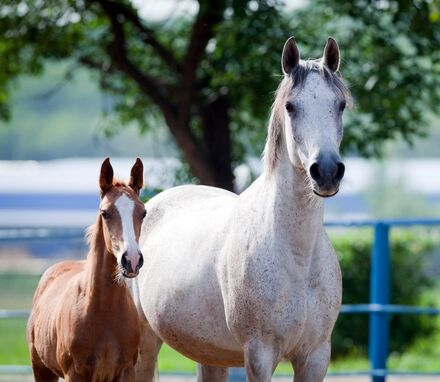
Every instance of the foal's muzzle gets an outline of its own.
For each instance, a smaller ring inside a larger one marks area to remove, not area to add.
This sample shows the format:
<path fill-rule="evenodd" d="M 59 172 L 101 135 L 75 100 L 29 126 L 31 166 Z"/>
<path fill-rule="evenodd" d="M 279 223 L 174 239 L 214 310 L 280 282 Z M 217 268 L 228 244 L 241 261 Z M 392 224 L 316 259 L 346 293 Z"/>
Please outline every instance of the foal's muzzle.
<path fill-rule="evenodd" d="M 339 190 L 339 186 L 345 172 L 345 167 L 338 154 L 327 154 L 320 153 L 316 160 L 309 168 L 309 172 L 310 176 L 313 180 L 313 192 L 317 195 L 323 197 L 330 197 L 335 195 Z"/>
<path fill-rule="evenodd" d="M 121 265 L 123 272 L 122 272 L 124 277 L 131 278 L 135 277 L 138 275 L 139 271 L 143 264 L 144 260 L 143 261 L 143 256 L 141 252 L 137 252 L 139 257 L 137 263 L 135 260 L 134 262 L 132 258 L 129 258 L 127 252 L 126 252 L 122 255 L 121 260 Z"/>

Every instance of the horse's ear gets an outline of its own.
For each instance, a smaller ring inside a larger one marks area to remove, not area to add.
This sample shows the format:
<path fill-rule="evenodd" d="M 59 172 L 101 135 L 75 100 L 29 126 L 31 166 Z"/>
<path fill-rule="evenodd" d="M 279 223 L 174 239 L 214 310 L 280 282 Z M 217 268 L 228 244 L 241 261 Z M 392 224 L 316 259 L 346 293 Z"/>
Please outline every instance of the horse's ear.
<path fill-rule="evenodd" d="M 334 72 L 338 71 L 340 63 L 340 54 L 339 47 L 336 41 L 336 40 L 331 37 L 329 37 L 326 44 L 324 51 L 323 58 L 323 64 L 327 66 L 328 68 Z"/>
<path fill-rule="evenodd" d="M 300 58 L 300 53 L 298 48 L 294 37 L 292 36 L 286 41 L 284 45 L 281 59 L 282 69 L 285 75 L 290 75 L 294 67 L 299 64 Z"/>
<path fill-rule="evenodd" d="M 137 157 L 136 161 L 131 170 L 130 178 L 129 183 L 129 187 L 130 187 L 139 195 L 141 188 L 142 190 L 143 184 L 143 164 L 139 157 L 138 159 Z"/>
<path fill-rule="evenodd" d="M 103 197 L 106 193 L 112 187 L 113 181 L 113 169 L 110 163 L 110 159 L 108 156 L 103 162 L 102 164 L 100 173 L 99 184 L 101 192 L 101 197 Z"/>

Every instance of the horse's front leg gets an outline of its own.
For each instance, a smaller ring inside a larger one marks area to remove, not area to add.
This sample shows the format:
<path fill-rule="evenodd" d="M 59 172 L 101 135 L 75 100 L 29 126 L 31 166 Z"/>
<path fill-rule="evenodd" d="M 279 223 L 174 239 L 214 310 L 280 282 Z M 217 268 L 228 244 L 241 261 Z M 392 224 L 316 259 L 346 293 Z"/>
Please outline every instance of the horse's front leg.
<path fill-rule="evenodd" d="M 135 368 L 136 382 L 151 382 L 155 380 L 157 365 L 157 359 L 163 341 L 158 337 L 155 334 L 142 314 L 140 317 L 141 329 L 141 333 L 140 340 L 138 357 Z"/>
<path fill-rule="evenodd" d="M 244 345 L 244 356 L 247 382 L 270 382 L 273 373 L 278 363 L 278 350 L 277 345 L 270 343 L 268 344 L 264 343 L 258 339 L 254 339 Z"/>
<path fill-rule="evenodd" d="M 64 381 L 67 382 L 88 382 L 88 379 L 83 377 L 79 375 L 72 369 L 64 376 Z"/>
<path fill-rule="evenodd" d="M 296 355 L 291 358 L 291 360 L 294 370 L 294 382 L 321 382 L 324 380 L 330 360 L 331 347 L 330 342 L 326 342 L 311 352 L 307 355 Z"/>
<path fill-rule="evenodd" d="M 135 370 L 134 366 L 132 366 L 127 368 L 123 371 L 123 372 L 120 379 L 119 378 L 119 382 L 135 382 Z"/>
<path fill-rule="evenodd" d="M 228 379 L 228 369 L 226 368 L 217 367 L 206 365 L 201 364 L 197 364 L 197 382 L 226 382 Z"/>

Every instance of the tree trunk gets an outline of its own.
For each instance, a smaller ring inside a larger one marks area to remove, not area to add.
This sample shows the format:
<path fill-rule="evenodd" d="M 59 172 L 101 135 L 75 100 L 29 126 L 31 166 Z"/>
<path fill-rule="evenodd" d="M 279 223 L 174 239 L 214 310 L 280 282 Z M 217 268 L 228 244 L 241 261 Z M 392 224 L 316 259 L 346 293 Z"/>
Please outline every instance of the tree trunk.
<path fill-rule="evenodd" d="M 231 146 L 229 110 L 228 100 L 221 97 L 207 104 L 202 108 L 200 116 L 202 125 L 204 150 L 207 163 L 211 171 L 215 186 L 232 191 L 234 178 L 231 160 Z M 201 183 L 204 184 L 204 179 L 200 179 Z"/>

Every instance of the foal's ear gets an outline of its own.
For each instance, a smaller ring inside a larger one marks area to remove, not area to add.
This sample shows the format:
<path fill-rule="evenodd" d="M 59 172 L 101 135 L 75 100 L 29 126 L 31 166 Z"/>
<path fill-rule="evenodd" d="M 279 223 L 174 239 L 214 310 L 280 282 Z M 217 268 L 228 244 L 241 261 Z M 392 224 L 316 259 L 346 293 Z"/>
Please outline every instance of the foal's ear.
<path fill-rule="evenodd" d="M 281 60 L 282 70 L 285 75 L 290 75 L 294 67 L 299 64 L 300 58 L 300 53 L 298 48 L 294 37 L 292 35 L 285 43 L 283 49 Z"/>
<path fill-rule="evenodd" d="M 340 63 L 340 54 L 339 47 L 336 41 L 336 40 L 331 37 L 329 37 L 326 44 L 324 51 L 323 58 L 322 60 L 324 65 L 325 65 L 331 70 L 334 72 L 338 71 Z"/>
<path fill-rule="evenodd" d="M 139 157 L 138 159 L 137 157 L 136 161 L 131 170 L 130 178 L 129 183 L 129 187 L 130 187 L 139 195 L 141 188 L 142 190 L 143 184 L 143 164 Z"/>
<path fill-rule="evenodd" d="M 103 197 L 106 193 L 112 186 L 113 182 L 113 169 L 110 163 L 110 159 L 108 156 L 103 162 L 101 168 L 99 182 L 99 184 L 101 192 L 101 197 Z"/>

